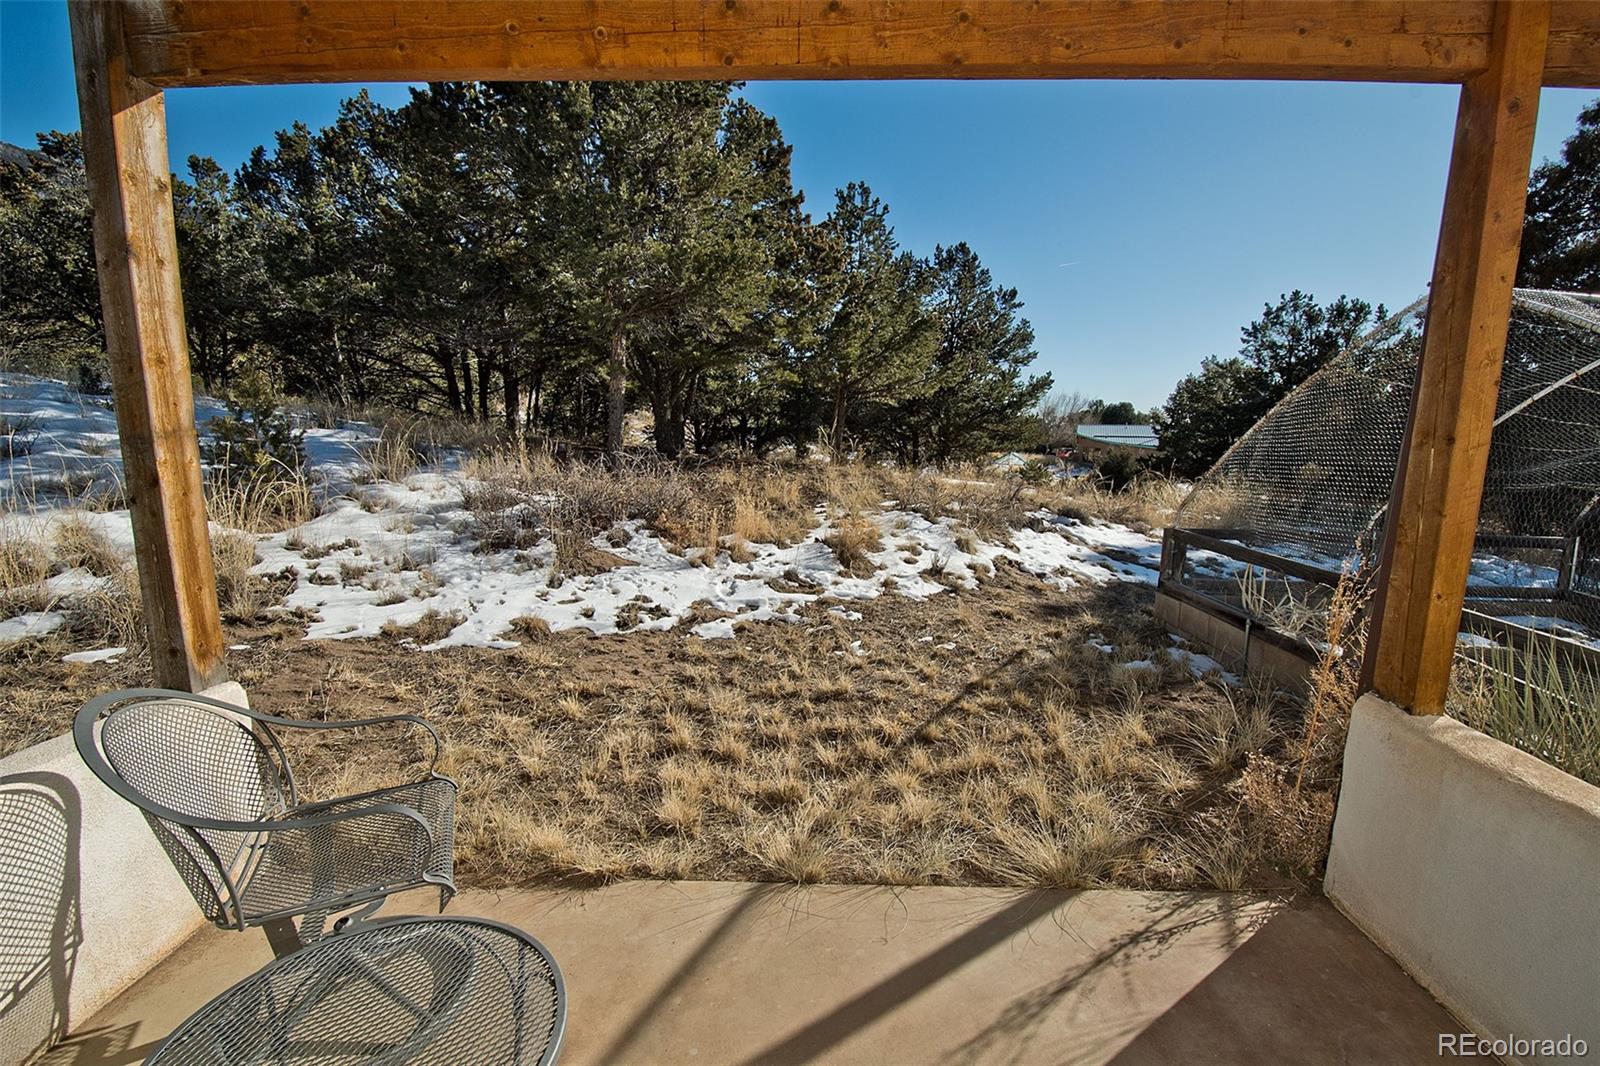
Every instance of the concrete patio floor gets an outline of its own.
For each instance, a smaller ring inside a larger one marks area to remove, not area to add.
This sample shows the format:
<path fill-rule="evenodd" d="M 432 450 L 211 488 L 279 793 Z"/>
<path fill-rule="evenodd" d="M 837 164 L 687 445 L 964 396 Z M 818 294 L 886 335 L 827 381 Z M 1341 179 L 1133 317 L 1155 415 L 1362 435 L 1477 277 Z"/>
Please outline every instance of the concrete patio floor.
<path fill-rule="evenodd" d="M 1287 901 L 1244 895 L 1118 891 L 1034 892 L 966 888 L 810 887 L 700 882 L 631 882 L 585 891 L 467 892 L 451 905 L 451 913 L 489 916 L 522 927 L 546 943 L 565 971 L 570 995 L 565 1063 L 1283 1063 L 1436 1062 L 1436 1034 L 1462 1027 L 1321 897 Z M 103 1066 L 139 1062 L 180 1021 L 216 993 L 271 959 L 264 935 L 207 928 L 47 1056 L 46 1063 Z M 428 913 L 429 892 L 392 900 L 383 914 Z"/>

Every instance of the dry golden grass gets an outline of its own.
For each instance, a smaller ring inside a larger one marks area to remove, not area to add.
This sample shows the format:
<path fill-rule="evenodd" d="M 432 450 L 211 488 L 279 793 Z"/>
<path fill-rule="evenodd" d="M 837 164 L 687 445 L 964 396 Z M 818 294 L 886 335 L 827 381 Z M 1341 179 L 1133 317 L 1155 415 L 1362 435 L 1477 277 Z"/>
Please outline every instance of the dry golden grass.
<path fill-rule="evenodd" d="M 1171 522 L 1185 499 L 1187 490 L 1177 481 L 1157 475 L 1146 473 L 1119 491 L 1111 490 L 1092 479 L 1078 479 L 1038 490 L 1057 513 L 1082 518 L 1091 517 L 1147 529 L 1163 528 Z"/>
<path fill-rule="evenodd" d="M 227 528 L 254 533 L 275 533 L 303 524 L 318 514 L 321 506 L 315 488 L 305 473 L 284 470 L 284 477 L 255 479 L 239 483 L 210 479 L 205 486 L 207 511 L 209 520 Z"/>
<path fill-rule="evenodd" d="M 23 531 L 0 533 L 0 609 L 7 616 L 44 609 L 49 599 L 43 586 L 51 571 L 51 560 L 48 552 L 37 540 Z"/>
<path fill-rule="evenodd" d="M 90 648 L 116 647 L 139 648 L 146 642 L 138 575 L 131 566 L 124 566 L 86 591 L 76 594 L 59 604 L 69 612 L 71 633 L 84 646 Z"/>
<path fill-rule="evenodd" d="M 863 606 L 864 619 L 846 627 L 817 604 L 801 640 L 792 626 L 750 626 L 737 641 L 704 642 L 679 632 L 591 637 L 541 633 L 514 652 L 454 649 L 422 656 L 393 654 L 382 640 L 315 644 L 254 634 L 234 670 L 260 706 L 276 712 L 346 716 L 407 709 L 440 724 L 449 744 L 449 769 L 464 785 L 457 861 L 465 882 L 486 885 L 644 876 L 938 884 L 1274 886 L 1308 879 L 1305 829 L 1279 835 L 1259 825 L 1266 788 L 1262 759 L 1290 767 L 1299 748 L 1301 709 L 1278 693 L 1192 679 L 1182 668 L 1134 671 L 1121 662 L 1155 657 L 1168 641 L 1144 616 L 1141 593 L 1118 589 L 1062 595 L 1005 566 L 981 593 L 952 593 L 918 604 L 888 596 Z M 293 752 L 308 781 L 334 775 L 343 789 L 404 770 L 387 747 L 363 741 L 362 754 L 325 742 Z M 1332 802 L 1320 777 L 1305 786 L 1306 811 Z M 1115 656 L 1085 646 L 1090 633 L 1118 646 Z"/>
<path fill-rule="evenodd" d="M 109 576 L 124 566 L 125 561 L 122 555 L 110 542 L 98 526 L 79 513 L 70 512 L 54 523 L 51 533 L 51 554 L 55 562 L 66 569 L 81 568 L 97 576 Z"/>
<path fill-rule="evenodd" d="M 305 642 L 293 621 L 264 622 L 251 604 L 270 601 L 274 590 L 250 581 L 254 539 L 242 534 L 217 538 L 218 583 L 240 598 L 230 614 L 231 670 L 266 711 L 344 718 L 405 710 L 433 719 L 448 738 L 448 771 L 463 781 L 457 865 L 466 884 L 490 885 L 645 876 L 935 884 L 1271 886 L 1314 880 L 1337 779 L 1338 691 L 1307 720 L 1303 706 L 1270 689 L 1198 680 L 1164 654 L 1169 639 L 1148 617 L 1148 592 L 1121 586 L 1061 593 L 1003 563 L 981 589 L 912 602 L 892 595 L 852 606 L 865 617 L 847 624 L 818 603 L 805 608 L 806 626 L 743 626 L 736 641 L 700 641 L 681 629 L 593 638 L 522 619 L 512 630 L 525 644 L 511 651 L 457 648 L 421 655 L 394 645 L 442 640 L 462 619 L 435 611 L 374 641 Z M 700 555 L 802 538 L 831 513 L 829 547 L 858 571 L 886 541 L 874 516 L 886 500 L 935 520 L 960 520 L 960 536 L 996 541 L 1038 509 L 1073 506 L 1073 494 L 1055 486 L 847 464 L 743 465 L 688 471 L 645 465 L 614 474 L 509 451 L 472 460 L 478 536 L 526 545 L 551 535 L 566 568 L 606 564 L 594 537 L 625 544 L 625 523 L 638 520 Z M 60 639 L 0 650 L 0 683 L 15 693 L 0 748 L 60 732 L 91 689 L 123 686 L 140 667 L 138 599 L 126 567 L 106 579 L 95 630 L 78 621 Z M 295 763 L 317 794 L 347 793 L 417 768 L 414 746 L 321 736 L 296 739 Z M 0 543 L 0 587 L 28 588 L 58 563 Z M 83 668 L 59 662 L 62 649 L 93 644 L 133 647 L 123 661 Z M 1124 508 L 1154 508 L 1162 499 L 1153 487 Z"/>
<path fill-rule="evenodd" d="M 1182 495 L 1174 482 L 1152 476 L 1140 479 L 1118 494 L 1084 481 L 1035 485 L 979 467 L 916 469 L 848 462 L 726 463 L 688 469 L 659 461 L 632 460 L 619 472 L 595 463 L 557 461 L 541 452 L 517 445 L 470 457 L 464 469 L 472 481 L 465 496 L 483 548 L 528 547 L 550 537 L 556 546 L 562 573 L 590 572 L 583 557 L 595 536 L 617 534 L 620 523 L 638 520 L 692 558 L 709 562 L 726 550 L 737 560 L 749 558 L 752 544 L 788 545 L 802 539 L 817 527 L 822 512 L 844 517 L 833 532 L 859 567 L 856 539 L 878 551 L 882 543 L 863 524 L 887 502 L 932 521 L 960 521 L 963 550 L 972 550 L 980 539 L 1001 543 L 1039 509 L 1156 527 L 1169 519 Z"/>
<path fill-rule="evenodd" d="M 213 533 L 211 540 L 219 605 L 224 617 L 241 621 L 251 620 L 275 598 L 266 580 L 250 572 L 257 561 L 254 535 L 232 530 L 221 530 Z"/>
<path fill-rule="evenodd" d="M 851 575 L 861 577 L 870 576 L 877 568 L 868 554 L 882 550 L 882 536 L 878 524 L 866 515 L 859 512 L 848 512 L 835 522 L 831 531 L 823 538 L 823 542 L 832 550 L 842 568 Z"/>
<path fill-rule="evenodd" d="M 427 645 L 443 639 L 466 620 L 461 612 L 446 612 L 430 607 L 414 622 L 403 624 L 393 621 L 385 622 L 381 628 L 382 635 L 392 640 L 408 640 L 418 645 Z"/>

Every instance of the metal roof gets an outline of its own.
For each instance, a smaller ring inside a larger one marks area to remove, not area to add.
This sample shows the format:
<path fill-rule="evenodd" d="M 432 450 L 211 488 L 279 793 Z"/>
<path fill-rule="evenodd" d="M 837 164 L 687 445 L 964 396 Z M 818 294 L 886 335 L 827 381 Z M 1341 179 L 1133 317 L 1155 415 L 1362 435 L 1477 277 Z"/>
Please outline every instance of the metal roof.
<path fill-rule="evenodd" d="M 1160 447 L 1159 438 L 1153 426 L 1141 424 L 1089 424 L 1077 426 L 1076 435 L 1085 440 L 1103 444 L 1135 448 L 1155 449 Z"/>

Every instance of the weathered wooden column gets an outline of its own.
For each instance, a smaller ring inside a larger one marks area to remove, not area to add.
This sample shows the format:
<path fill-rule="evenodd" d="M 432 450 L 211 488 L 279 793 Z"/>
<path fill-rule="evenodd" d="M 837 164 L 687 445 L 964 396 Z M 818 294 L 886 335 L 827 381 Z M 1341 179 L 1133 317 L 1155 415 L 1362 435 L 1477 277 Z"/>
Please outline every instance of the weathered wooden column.
<path fill-rule="evenodd" d="M 1488 69 L 1468 80 L 1462 88 L 1416 389 L 1390 507 L 1383 556 L 1386 563 L 1374 608 L 1365 669 L 1370 686 L 1384 697 L 1421 715 L 1443 711 L 1477 526 L 1508 327 L 1550 17 L 1548 0 L 1497 0 Z"/>
<path fill-rule="evenodd" d="M 163 94 L 128 73 L 122 25 L 123 4 L 71 0 L 69 7 L 85 159 L 106 338 L 145 619 L 156 683 L 193 691 L 225 680 L 222 636 L 201 475 L 178 267 Z"/>

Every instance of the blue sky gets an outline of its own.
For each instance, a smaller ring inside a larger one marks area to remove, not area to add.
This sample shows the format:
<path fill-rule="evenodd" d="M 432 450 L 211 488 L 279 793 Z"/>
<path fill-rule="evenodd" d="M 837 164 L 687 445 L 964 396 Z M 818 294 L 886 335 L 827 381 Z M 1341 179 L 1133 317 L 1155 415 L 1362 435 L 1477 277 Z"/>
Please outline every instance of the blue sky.
<path fill-rule="evenodd" d="M 1154 406 L 1206 355 L 1235 352 L 1239 328 L 1282 292 L 1299 287 L 1327 301 L 1342 292 L 1399 307 L 1423 293 L 1431 270 L 1457 98 L 1455 87 L 1289 83 L 1063 82 L 758 83 L 746 87 L 748 98 L 777 117 L 795 150 L 794 175 L 815 215 L 826 214 L 835 186 L 864 179 L 886 200 L 902 243 L 921 253 L 962 239 L 973 245 L 1001 282 L 1018 287 L 1038 336 L 1039 366 L 1055 375 L 1058 389 Z M 0 0 L 0 139 L 30 146 L 38 129 L 78 127 L 64 3 Z M 325 124 L 352 85 L 173 90 L 167 94 L 170 146 L 176 170 L 191 153 L 212 155 L 230 169 L 292 120 Z M 1557 153 L 1593 91 L 1545 90 L 1541 102 L 1535 160 Z M 405 86 L 376 85 L 373 94 L 391 104 L 406 100 Z"/>

